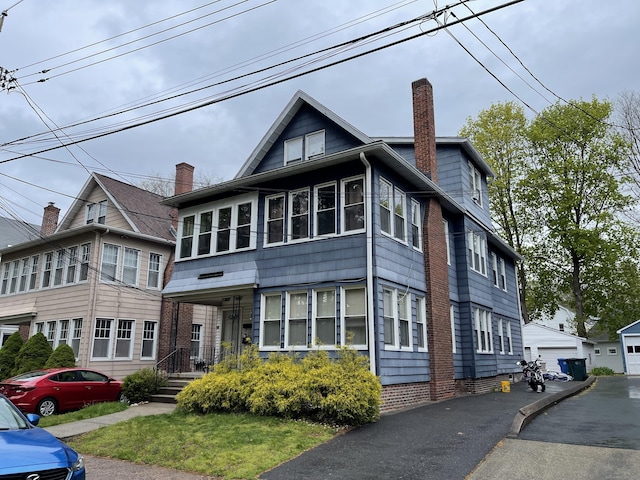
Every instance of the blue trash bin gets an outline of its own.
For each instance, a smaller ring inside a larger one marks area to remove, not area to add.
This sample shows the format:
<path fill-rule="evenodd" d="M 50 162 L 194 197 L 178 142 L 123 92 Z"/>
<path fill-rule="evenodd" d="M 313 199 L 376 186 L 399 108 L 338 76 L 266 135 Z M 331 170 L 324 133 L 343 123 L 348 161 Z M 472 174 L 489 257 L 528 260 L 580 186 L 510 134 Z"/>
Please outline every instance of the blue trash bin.
<path fill-rule="evenodd" d="M 560 365 L 561 372 L 565 374 L 569 374 L 568 365 L 567 360 L 564 358 L 557 358 L 559 367 Z"/>

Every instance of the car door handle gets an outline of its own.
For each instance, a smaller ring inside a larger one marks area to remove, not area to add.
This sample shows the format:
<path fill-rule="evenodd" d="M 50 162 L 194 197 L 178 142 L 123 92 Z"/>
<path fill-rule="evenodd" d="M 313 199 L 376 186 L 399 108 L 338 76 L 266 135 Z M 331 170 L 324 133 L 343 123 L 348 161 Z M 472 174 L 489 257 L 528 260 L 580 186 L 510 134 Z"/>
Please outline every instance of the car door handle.
<path fill-rule="evenodd" d="M 89 386 L 84 387 L 88 390 L 92 390 L 90 389 L 93 387 Z"/>

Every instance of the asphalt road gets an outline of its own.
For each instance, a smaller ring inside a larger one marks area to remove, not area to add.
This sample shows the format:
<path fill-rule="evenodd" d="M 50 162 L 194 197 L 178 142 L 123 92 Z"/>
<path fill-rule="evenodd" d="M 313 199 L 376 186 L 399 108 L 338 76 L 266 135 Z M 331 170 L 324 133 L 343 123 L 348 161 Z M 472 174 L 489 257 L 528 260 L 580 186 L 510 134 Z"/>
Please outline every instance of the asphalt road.
<path fill-rule="evenodd" d="M 573 397 L 564 400 L 537 417 L 514 439 L 508 438 L 499 443 L 493 451 L 468 478 L 468 480 L 489 480 L 505 478 L 512 480 L 526 479 L 547 480 L 630 480 L 640 478 L 640 377 L 617 377 L 599 377 L 592 387 Z"/>

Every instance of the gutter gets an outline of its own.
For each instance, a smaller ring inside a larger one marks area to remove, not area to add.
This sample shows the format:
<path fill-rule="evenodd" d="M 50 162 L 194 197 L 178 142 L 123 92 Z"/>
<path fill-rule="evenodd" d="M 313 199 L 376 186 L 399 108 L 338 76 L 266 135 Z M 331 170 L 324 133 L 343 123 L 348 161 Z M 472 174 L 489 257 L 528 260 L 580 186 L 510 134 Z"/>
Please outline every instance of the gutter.
<path fill-rule="evenodd" d="M 376 375 L 377 366 L 375 344 L 375 338 L 374 305 L 373 297 L 374 293 L 373 268 L 373 195 L 369 195 L 370 201 L 365 201 L 365 204 L 368 228 L 367 229 L 367 275 L 366 273 L 367 307 L 368 339 L 368 343 L 370 366 L 370 372 Z M 365 156 L 364 152 L 360 152 L 360 159 L 366 168 L 365 175 L 365 182 L 370 192 L 372 192 L 371 173 L 371 166 Z"/>

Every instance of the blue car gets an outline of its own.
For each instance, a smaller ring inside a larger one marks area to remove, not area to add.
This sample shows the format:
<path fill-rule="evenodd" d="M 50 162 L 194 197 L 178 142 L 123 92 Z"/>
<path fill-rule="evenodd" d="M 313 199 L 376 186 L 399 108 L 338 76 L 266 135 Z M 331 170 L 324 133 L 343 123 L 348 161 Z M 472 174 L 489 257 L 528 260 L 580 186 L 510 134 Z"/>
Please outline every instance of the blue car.
<path fill-rule="evenodd" d="M 43 429 L 36 427 L 40 416 L 29 414 L 25 417 L 5 396 L 0 395 L 0 478 L 24 479 L 71 480 L 85 480 L 85 469 L 83 457 L 71 448 Z"/>

